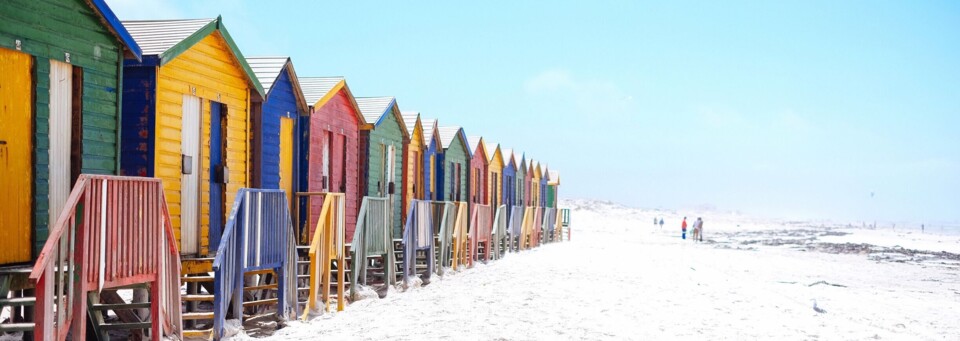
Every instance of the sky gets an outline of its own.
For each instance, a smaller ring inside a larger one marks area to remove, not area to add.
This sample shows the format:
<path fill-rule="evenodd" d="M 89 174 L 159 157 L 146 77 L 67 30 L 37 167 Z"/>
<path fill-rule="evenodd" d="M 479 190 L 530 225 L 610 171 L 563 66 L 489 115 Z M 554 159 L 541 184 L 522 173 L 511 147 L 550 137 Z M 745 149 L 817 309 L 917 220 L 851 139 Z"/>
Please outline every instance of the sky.
<path fill-rule="evenodd" d="M 633 206 L 670 209 L 707 208 L 770 217 L 859 221 L 960 222 L 960 38 L 960 3 L 953 1 L 681 1 L 659 2 L 621 1 L 493 1 L 478 3 L 443 1 L 279 1 L 106 0 L 121 20 L 223 17 L 225 25 L 245 56 L 291 56 L 299 76 L 344 76 L 355 96 L 396 96 L 402 111 L 415 111 L 512 149 L 561 171 L 561 197 L 611 200 Z"/>

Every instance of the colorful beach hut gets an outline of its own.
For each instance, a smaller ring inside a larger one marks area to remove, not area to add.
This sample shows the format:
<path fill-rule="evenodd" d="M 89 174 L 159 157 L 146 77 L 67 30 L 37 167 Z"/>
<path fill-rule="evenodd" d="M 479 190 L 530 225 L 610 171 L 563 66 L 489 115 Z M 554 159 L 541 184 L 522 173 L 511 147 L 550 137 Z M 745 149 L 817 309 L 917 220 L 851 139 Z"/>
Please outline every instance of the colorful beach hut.
<path fill-rule="evenodd" d="M 288 203 L 292 203 L 297 181 L 298 166 L 297 161 L 299 134 L 298 119 L 308 114 L 308 106 L 305 100 L 292 62 L 289 57 L 251 57 L 246 60 L 262 85 L 266 94 L 259 115 L 253 115 L 251 155 L 252 172 L 251 186 L 256 188 L 284 190 Z"/>
<path fill-rule="evenodd" d="M 467 140 L 471 150 L 469 181 L 469 199 L 471 203 L 487 205 L 489 200 L 488 193 L 487 172 L 489 160 L 484 139 L 479 136 L 468 136 Z"/>
<path fill-rule="evenodd" d="M 518 153 L 519 161 L 517 173 L 517 181 L 518 185 L 517 190 L 517 203 L 522 206 L 527 207 L 531 206 L 530 201 L 530 191 L 529 186 L 531 173 L 529 167 L 528 168 L 529 163 L 524 153 Z"/>
<path fill-rule="evenodd" d="M 141 49 L 103 1 L 57 0 L 9 0 L 0 3 L 0 68 L 0 187 L 6 192 L 0 200 L 0 266 L 31 263 L 49 236 L 49 226 L 63 208 L 74 182 L 80 173 L 117 174 L 120 105 L 120 68 L 125 58 L 141 59 Z"/>
<path fill-rule="evenodd" d="M 310 112 L 309 118 L 301 122 L 303 133 L 301 143 L 301 179 L 299 191 L 314 193 L 324 192 L 345 193 L 345 230 L 347 243 L 354 234 L 361 196 L 360 177 L 361 155 L 359 145 L 361 129 L 370 129 L 343 77 L 301 77 L 299 81 Z M 322 205 L 322 200 L 312 200 L 307 198 L 297 200 L 297 205 L 308 205 L 308 213 L 301 216 L 298 224 L 309 240 L 313 233 Z"/>
<path fill-rule="evenodd" d="M 365 120 L 372 125 L 372 129 L 361 131 L 361 145 L 365 160 L 364 180 L 365 196 L 388 198 L 389 216 L 393 230 L 393 235 L 399 237 L 401 233 L 401 206 L 400 188 L 404 178 L 403 165 L 403 147 L 410 138 L 395 97 L 357 97 L 356 102 Z"/>
<path fill-rule="evenodd" d="M 546 164 L 542 164 L 542 169 L 540 183 L 540 207 L 550 207 L 546 204 L 548 203 L 547 194 L 548 184 L 550 180 L 549 173 L 549 168 Z"/>
<path fill-rule="evenodd" d="M 541 197 L 540 189 L 540 185 L 542 174 L 540 164 L 538 161 L 531 160 L 529 172 L 528 177 L 531 179 L 528 185 L 530 194 L 529 201 L 531 206 L 536 207 L 540 207 L 540 195 Z"/>
<path fill-rule="evenodd" d="M 211 19 L 126 21 L 124 25 L 143 49 L 143 61 L 127 59 L 124 66 L 123 127 L 121 154 L 121 174 L 159 178 L 163 181 L 174 229 L 177 233 L 181 254 L 189 257 L 204 256 L 217 249 L 228 211 L 239 189 L 250 185 L 249 179 L 248 148 L 250 132 L 251 105 L 262 101 L 264 91 L 257 78 L 219 18 Z"/>
<path fill-rule="evenodd" d="M 559 171 L 552 170 L 548 172 L 549 178 L 548 186 L 547 191 L 547 207 L 558 208 L 558 192 L 560 184 L 560 176 Z"/>
<path fill-rule="evenodd" d="M 505 193 L 503 192 L 504 182 L 503 170 L 504 160 L 500 145 L 496 143 L 485 143 L 486 150 L 490 155 L 488 159 L 487 188 L 489 200 L 486 202 L 495 209 L 504 203 Z"/>
<path fill-rule="evenodd" d="M 403 224 L 406 224 L 407 214 L 411 200 L 422 200 L 425 198 L 424 187 L 424 164 L 423 160 L 424 144 L 424 136 L 422 123 L 419 112 L 402 112 L 402 116 L 409 138 L 405 144 L 403 150 L 403 170 L 404 174 L 401 188 L 401 216 Z"/>
<path fill-rule="evenodd" d="M 424 129 L 424 148 L 423 159 L 424 165 L 423 169 L 424 179 L 424 199 L 430 201 L 444 201 L 442 189 L 442 175 L 439 170 L 440 160 L 443 150 L 438 131 L 438 121 L 435 119 L 422 119 L 422 125 Z"/>
<path fill-rule="evenodd" d="M 517 161 L 514 153 L 512 149 L 502 149 L 501 152 L 503 156 L 503 164 L 502 173 L 503 181 L 502 186 L 503 202 L 507 207 L 508 216 L 511 215 L 513 206 L 517 204 L 517 192 L 518 188 L 517 183 Z"/>
<path fill-rule="evenodd" d="M 468 174 L 469 162 L 471 157 L 469 144 L 462 128 L 455 126 L 449 127 L 438 127 L 437 131 L 441 144 L 442 152 L 436 165 L 437 183 L 437 192 L 443 194 L 439 196 L 440 200 L 453 201 L 468 201 Z"/>

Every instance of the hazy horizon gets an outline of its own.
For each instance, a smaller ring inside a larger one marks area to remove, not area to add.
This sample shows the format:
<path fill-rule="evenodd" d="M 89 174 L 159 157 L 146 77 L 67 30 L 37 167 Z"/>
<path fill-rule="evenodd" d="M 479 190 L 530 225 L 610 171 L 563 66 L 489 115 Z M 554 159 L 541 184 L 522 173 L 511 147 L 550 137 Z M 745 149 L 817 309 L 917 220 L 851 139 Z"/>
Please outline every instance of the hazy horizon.
<path fill-rule="evenodd" d="M 462 125 L 469 135 L 479 135 L 541 161 L 562 173 L 561 197 L 594 198 L 640 207 L 682 208 L 709 204 L 723 211 L 737 210 L 757 216 L 855 221 L 960 221 L 960 72 L 960 2 L 833 1 L 644 3 L 621 1 L 588 4 L 580 2 L 522 3 L 500 1 L 472 4 L 439 2 L 375 3 L 291 1 L 261 2 L 208 1 L 106 0 L 120 19 L 173 19 L 223 16 L 225 25 L 246 56 L 290 55 L 300 76 L 345 76 L 355 96 L 396 96 L 402 111 L 416 110 L 447 125 Z"/>

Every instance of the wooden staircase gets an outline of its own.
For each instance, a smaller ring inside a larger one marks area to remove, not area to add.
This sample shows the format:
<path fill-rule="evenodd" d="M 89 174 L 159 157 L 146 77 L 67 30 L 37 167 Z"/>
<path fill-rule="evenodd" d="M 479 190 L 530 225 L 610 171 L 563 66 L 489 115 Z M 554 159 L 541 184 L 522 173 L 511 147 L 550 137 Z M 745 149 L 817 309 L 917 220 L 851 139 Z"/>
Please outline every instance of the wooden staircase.
<path fill-rule="evenodd" d="M 15 266 L 11 267 L 0 268 L 0 304 L 0 312 L 7 312 L 8 319 L 4 321 L 0 321 L 0 336 L 4 333 L 9 333 L 24 332 L 23 339 L 31 339 L 35 325 L 32 318 L 36 299 L 33 295 L 33 290 L 32 286 L 29 282 L 28 277 L 31 271 L 31 267 L 27 266 Z"/>

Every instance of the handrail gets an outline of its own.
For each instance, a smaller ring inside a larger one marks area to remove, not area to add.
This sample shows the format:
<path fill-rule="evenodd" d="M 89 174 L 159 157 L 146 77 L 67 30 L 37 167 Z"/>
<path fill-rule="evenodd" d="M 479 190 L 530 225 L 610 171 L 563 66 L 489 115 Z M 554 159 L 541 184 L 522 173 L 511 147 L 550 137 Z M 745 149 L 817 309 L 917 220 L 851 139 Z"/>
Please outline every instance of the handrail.
<path fill-rule="evenodd" d="M 542 224 L 542 231 L 543 231 L 541 240 L 545 244 L 553 241 L 555 230 L 553 229 L 556 222 L 556 209 L 547 207 L 542 210 L 544 210 Z"/>
<path fill-rule="evenodd" d="M 435 260 L 435 245 L 433 235 L 433 218 L 431 202 L 415 199 L 410 201 L 408 213 L 403 233 L 404 255 L 403 273 L 405 282 L 409 282 L 412 277 L 416 275 L 416 251 L 427 251 L 427 269 L 426 273 L 428 278 L 433 273 Z M 425 282 L 429 279 L 425 277 Z"/>
<path fill-rule="evenodd" d="M 231 306 L 237 317 L 242 310 L 244 272 L 265 269 L 274 269 L 278 279 L 277 315 L 286 318 L 296 306 L 296 292 L 289 286 L 294 282 L 295 274 L 289 266 L 292 259 L 290 252 L 294 247 L 291 236 L 294 232 L 285 192 L 278 189 L 259 189 L 241 188 L 237 193 L 220 241 L 213 264 L 214 278 L 214 340 L 223 336 L 227 307 Z"/>
<path fill-rule="evenodd" d="M 480 204 L 474 204 L 473 214 L 472 215 L 469 234 L 470 238 L 471 254 L 469 258 L 469 263 L 472 267 L 473 260 L 479 260 L 478 251 L 480 243 L 484 243 L 486 250 L 484 257 L 484 262 L 489 261 L 492 247 L 491 243 L 492 225 L 492 217 L 491 206 Z"/>
<path fill-rule="evenodd" d="M 182 332 L 179 284 L 180 268 L 179 257 L 166 205 L 161 180 L 152 178 L 81 174 L 56 221 L 50 228 L 51 232 L 29 276 L 37 291 L 35 340 L 55 339 L 64 341 L 71 332 L 74 338 L 83 338 L 85 334 L 87 309 L 87 292 L 140 283 L 153 283 L 150 287 L 153 340 L 158 340 L 165 335 L 180 336 Z M 82 319 L 74 324 L 74 318 Z"/>
<path fill-rule="evenodd" d="M 366 272 L 368 255 L 384 255 L 384 274 L 387 278 L 384 282 L 388 285 L 395 284 L 396 280 L 395 268 L 396 264 L 395 255 L 393 248 L 393 229 L 390 225 L 392 221 L 389 216 L 389 198 L 383 197 L 364 197 L 361 204 L 351 248 L 354 254 L 352 258 L 352 284 L 350 289 L 351 297 L 356 297 L 358 290 L 358 284 L 367 284 Z"/>
<path fill-rule="evenodd" d="M 457 270 L 459 264 L 466 264 L 470 263 L 467 251 L 469 246 L 467 216 L 467 210 L 468 204 L 465 202 L 455 202 L 456 208 L 456 213 L 454 219 L 452 238 L 453 251 L 452 266 L 453 270 Z"/>
<path fill-rule="evenodd" d="M 438 235 L 440 246 L 439 264 L 437 268 L 437 272 L 440 276 L 444 274 L 444 268 L 448 266 L 452 266 L 453 242 L 453 234 L 454 230 L 453 225 L 456 219 L 456 214 L 457 206 L 452 202 L 434 202 L 434 204 L 443 207 L 440 220 L 440 225 Z"/>
<path fill-rule="evenodd" d="M 515 252 L 519 251 L 520 247 L 519 241 L 523 231 L 524 214 L 525 208 L 518 205 L 513 205 L 509 219 L 508 230 L 509 235 L 507 249 L 510 251 Z"/>
<path fill-rule="evenodd" d="M 571 231 L 570 224 L 571 214 L 570 209 L 566 208 L 561 209 L 561 216 L 559 224 L 560 224 L 562 230 L 566 230 L 567 236 L 567 240 L 570 241 L 570 235 Z"/>
<path fill-rule="evenodd" d="M 522 229 L 518 243 L 519 250 L 525 250 L 532 247 L 532 236 L 535 223 L 535 211 L 533 207 L 526 207 L 524 212 L 523 219 Z"/>
<path fill-rule="evenodd" d="M 501 244 L 506 238 L 506 232 L 507 218 L 506 213 L 507 209 L 506 205 L 500 205 L 495 212 L 493 223 L 493 243 L 492 241 L 493 246 L 492 250 L 494 259 L 501 259 Z"/>
<path fill-rule="evenodd" d="M 307 308 L 302 315 L 302 319 L 306 320 L 311 313 L 319 310 L 318 294 L 325 305 L 324 310 L 329 311 L 329 294 L 331 282 L 332 261 L 336 260 L 338 265 L 337 292 L 337 311 L 343 311 L 345 303 L 344 296 L 345 266 L 344 248 L 345 228 L 345 193 L 326 193 L 322 205 L 321 212 L 317 220 L 315 232 L 311 241 L 309 250 L 310 266 L 310 279 L 309 296 L 307 300 Z"/>
<path fill-rule="evenodd" d="M 534 220 L 531 231 L 533 232 L 530 239 L 531 247 L 536 247 L 540 246 L 540 242 L 542 233 L 542 228 L 543 214 L 544 212 L 542 207 L 534 207 Z"/>

